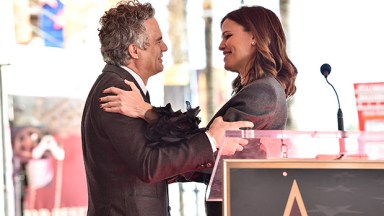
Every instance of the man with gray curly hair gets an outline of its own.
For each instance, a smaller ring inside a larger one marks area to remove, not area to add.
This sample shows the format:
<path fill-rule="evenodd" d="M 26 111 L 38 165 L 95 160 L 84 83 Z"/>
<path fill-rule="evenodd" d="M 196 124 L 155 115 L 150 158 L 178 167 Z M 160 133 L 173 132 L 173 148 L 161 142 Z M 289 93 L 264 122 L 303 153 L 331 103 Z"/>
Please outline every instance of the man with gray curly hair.
<path fill-rule="evenodd" d="M 214 161 L 214 152 L 223 144 L 225 131 L 253 126 L 252 122 L 225 122 L 219 117 L 208 130 L 203 130 L 192 137 L 175 145 L 148 145 L 145 135 L 150 119 L 133 118 L 124 116 L 116 113 L 106 112 L 100 104 L 102 96 L 113 97 L 113 95 L 105 93 L 104 89 L 113 86 L 124 90 L 139 89 L 142 97 L 145 101 L 149 102 L 146 85 L 149 78 L 163 70 L 162 54 L 168 49 L 162 38 L 162 33 L 154 16 L 155 11 L 150 3 L 141 4 L 137 1 L 123 1 L 107 11 L 100 19 L 99 37 L 101 45 L 101 53 L 106 64 L 90 91 L 84 108 L 81 127 L 83 155 L 85 166 L 88 188 L 88 216 L 163 216 L 170 215 L 167 179 L 183 173 L 200 170 L 213 167 Z M 232 151 L 227 151 L 228 155 L 241 150 L 248 140 L 235 138 L 227 146 Z M 126 85 L 125 80 L 131 81 L 133 86 Z"/>

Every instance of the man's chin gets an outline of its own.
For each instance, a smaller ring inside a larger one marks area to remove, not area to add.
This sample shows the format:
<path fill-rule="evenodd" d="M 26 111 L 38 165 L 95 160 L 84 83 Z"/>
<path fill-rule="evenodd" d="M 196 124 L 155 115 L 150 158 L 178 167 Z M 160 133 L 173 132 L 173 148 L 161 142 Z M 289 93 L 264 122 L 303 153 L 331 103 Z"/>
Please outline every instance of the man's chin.
<path fill-rule="evenodd" d="M 163 69 L 162 69 L 158 71 L 153 74 L 154 75 L 158 74 L 163 72 Z"/>

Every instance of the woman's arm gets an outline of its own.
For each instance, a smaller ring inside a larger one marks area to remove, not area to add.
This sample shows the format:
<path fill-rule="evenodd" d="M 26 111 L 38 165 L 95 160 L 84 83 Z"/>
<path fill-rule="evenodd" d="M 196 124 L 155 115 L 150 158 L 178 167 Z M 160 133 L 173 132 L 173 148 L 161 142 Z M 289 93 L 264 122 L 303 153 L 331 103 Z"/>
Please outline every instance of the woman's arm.
<path fill-rule="evenodd" d="M 158 118 L 157 114 L 152 110 L 152 105 L 144 101 L 144 100 L 139 90 L 134 83 L 127 80 L 124 80 L 125 83 L 131 87 L 132 91 L 126 91 L 119 88 L 114 87 L 110 87 L 104 90 L 103 93 L 114 94 L 103 97 L 100 98 L 100 108 L 107 112 L 118 113 L 134 118 L 141 118 L 145 120 L 149 123 L 157 120 Z"/>

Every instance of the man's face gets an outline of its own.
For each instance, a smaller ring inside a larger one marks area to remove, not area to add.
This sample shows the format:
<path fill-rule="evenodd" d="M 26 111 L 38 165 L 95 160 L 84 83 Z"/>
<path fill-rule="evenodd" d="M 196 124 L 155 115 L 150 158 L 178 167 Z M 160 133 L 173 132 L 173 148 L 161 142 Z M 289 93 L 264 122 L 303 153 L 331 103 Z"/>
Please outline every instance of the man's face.
<path fill-rule="evenodd" d="M 162 33 L 159 27 L 158 23 L 155 18 L 150 18 L 144 22 L 148 36 L 146 48 L 145 50 L 140 49 L 139 54 L 139 58 L 137 62 L 138 67 L 141 73 L 148 78 L 162 71 L 163 71 L 164 67 L 162 57 L 163 52 L 167 51 L 167 46 L 164 42 L 162 37 Z"/>

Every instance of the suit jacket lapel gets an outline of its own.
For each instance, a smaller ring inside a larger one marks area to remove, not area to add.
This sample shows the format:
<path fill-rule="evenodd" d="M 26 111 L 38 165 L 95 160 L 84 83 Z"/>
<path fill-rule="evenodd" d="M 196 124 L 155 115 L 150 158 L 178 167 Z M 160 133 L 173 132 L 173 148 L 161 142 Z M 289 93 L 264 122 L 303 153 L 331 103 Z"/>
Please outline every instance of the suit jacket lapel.
<path fill-rule="evenodd" d="M 211 119 L 207 125 L 208 128 L 212 123 L 215 118 L 219 116 L 223 116 L 227 110 L 230 106 L 231 101 L 233 97 L 227 101 L 216 113 Z"/>
<path fill-rule="evenodd" d="M 114 73 L 120 76 L 123 80 L 126 79 L 129 81 L 133 82 L 140 91 L 141 94 L 144 99 L 145 102 L 150 103 L 150 100 L 148 92 L 147 91 L 147 95 L 145 94 L 144 93 L 139 85 L 132 75 L 124 69 L 120 67 L 113 65 L 108 64 L 104 67 L 103 72 L 105 72 Z"/>

